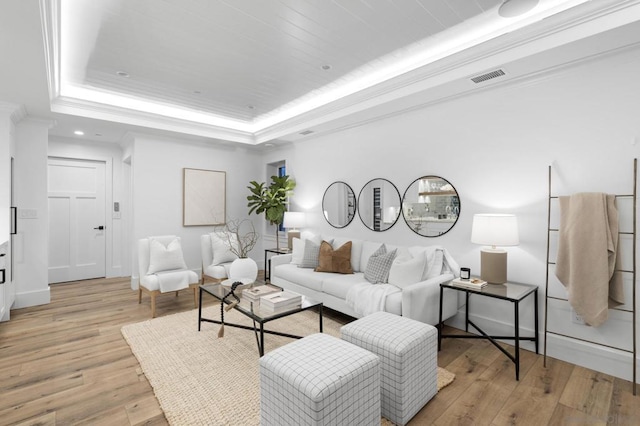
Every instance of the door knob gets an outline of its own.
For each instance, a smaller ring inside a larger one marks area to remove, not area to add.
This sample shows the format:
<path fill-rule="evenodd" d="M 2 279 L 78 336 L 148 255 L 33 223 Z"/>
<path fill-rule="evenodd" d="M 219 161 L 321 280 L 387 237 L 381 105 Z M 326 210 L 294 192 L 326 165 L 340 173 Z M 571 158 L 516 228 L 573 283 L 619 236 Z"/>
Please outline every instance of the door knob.
<path fill-rule="evenodd" d="M 99 230 L 104 230 L 105 227 L 103 226 L 99 226 L 92 229 Z"/>

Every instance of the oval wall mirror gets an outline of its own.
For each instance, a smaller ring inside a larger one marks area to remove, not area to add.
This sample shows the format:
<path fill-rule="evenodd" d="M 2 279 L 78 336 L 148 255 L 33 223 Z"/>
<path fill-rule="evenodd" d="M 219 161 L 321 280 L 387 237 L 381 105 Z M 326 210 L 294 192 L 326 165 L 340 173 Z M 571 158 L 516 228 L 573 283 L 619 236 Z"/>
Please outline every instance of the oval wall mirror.
<path fill-rule="evenodd" d="M 410 228 L 419 235 L 427 237 L 437 237 L 446 233 L 454 226 L 460 216 L 460 201 L 457 191 L 450 182 L 440 176 L 424 176 L 415 180 L 406 190 L 402 199 L 402 214 L 405 221 Z"/>
<path fill-rule="evenodd" d="M 355 216 L 356 208 L 356 202 L 355 193 L 349 185 L 341 181 L 337 181 L 328 186 L 324 194 L 322 204 L 323 214 L 328 223 L 335 228 L 344 228 L 352 221 Z"/>
<path fill-rule="evenodd" d="M 401 201 L 399 192 L 394 184 L 386 179 L 379 178 L 369 181 L 362 189 L 358 197 L 358 213 L 363 224 L 368 228 L 377 232 L 382 232 L 392 227 L 396 222 L 400 213 L 400 203 Z"/>

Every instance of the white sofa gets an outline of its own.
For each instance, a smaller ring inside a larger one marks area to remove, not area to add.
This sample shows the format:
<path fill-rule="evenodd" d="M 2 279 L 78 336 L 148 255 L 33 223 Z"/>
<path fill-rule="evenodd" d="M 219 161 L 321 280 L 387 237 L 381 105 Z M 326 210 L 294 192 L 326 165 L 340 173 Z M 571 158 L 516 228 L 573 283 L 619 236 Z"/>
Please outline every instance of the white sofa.
<path fill-rule="evenodd" d="M 360 288 L 379 285 L 370 283 L 365 279 L 364 272 L 370 257 L 380 246 L 382 242 L 365 241 L 355 239 L 322 237 L 327 241 L 333 240 L 332 247 L 336 249 L 348 241 L 352 241 L 351 260 L 352 274 L 345 274 L 322 272 L 316 272 L 311 268 L 302 268 L 291 261 L 300 256 L 295 245 L 293 254 L 276 255 L 271 258 L 271 283 L 284 288 L 307 296 L 322 302 L 325 306 L 356 318 L 364 316 L 347 302 L 347 294 L 352 287 L 358 284 Z M 384 301 L 384 311 L 400 315 L 432 325 L 436 325 L 439 317 L 439 300 L 440 284 L 451 280 L 460 273 L 458 266 L 445 249 L 439 246 L 419 246 L 403 248 L 386 244 L 388 250 L 398 249 L 398 253 L 403 253 L 402 260 L 409 261 L 405 256 L 409 253 L 413 258 L 413 263 L 424 259 L 424 267 L 418 282 L 411 283 L 403 273 L 394 273 L 394 266 L 402 267 L 402 262 L 399 256 L 394 262 L 389 278 L 389 284 L 397 285 L 400 291 L 387 295 Z M 453 292 L 445 291 L 443 306 L 443 320 L 451 317 L 457 313 L 457 295 Z M 320 240 L 319 236 L 309 238 Z M 398 282 L 394 282 L 397 276 Z"/>

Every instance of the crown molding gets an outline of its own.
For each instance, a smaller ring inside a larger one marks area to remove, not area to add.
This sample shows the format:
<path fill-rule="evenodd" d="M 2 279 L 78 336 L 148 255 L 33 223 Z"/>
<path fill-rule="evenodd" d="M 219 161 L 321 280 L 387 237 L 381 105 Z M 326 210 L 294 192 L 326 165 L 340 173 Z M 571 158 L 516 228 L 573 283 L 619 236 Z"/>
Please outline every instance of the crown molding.
<path fill-rule="evenodd" d="M 150 128 L 214 139 L 221 139 L 244 144 L 255 144 L 255 139 L 252 133 L 221 127 L 164 116 L 144 112 L 80 99 L 59 96 L 51 102 L 51 112 L 67 114 L 96 119 L 116 122 Z"/>

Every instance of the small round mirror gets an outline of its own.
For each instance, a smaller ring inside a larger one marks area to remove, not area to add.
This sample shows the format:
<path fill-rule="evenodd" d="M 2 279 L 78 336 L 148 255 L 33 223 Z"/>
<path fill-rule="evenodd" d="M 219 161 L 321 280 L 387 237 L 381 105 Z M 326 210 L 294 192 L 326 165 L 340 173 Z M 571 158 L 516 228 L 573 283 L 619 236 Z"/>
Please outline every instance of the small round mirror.
<path fill-rule="evenodd" d="M 400 195 L 395 185 L 386 179 L 379 178 L 369 181 L 362 189 L 358 197 L 358 213 L 363 224 L 368 228 L 374 231 L 381 232 L 391 228 L 396 222 L 400 213 Z"/>
<path fill-rule="evenodd" d="M 328 186 L 324 194 L 322 204 L 323 214 L 328 223 L 335 228 L 344 228 L 352 221 L 355 216 L 356 208 L 356 202 L 355 193 L 349 185 L 341 181 L 337 181 Z"/>
<path fill-rule="evenodd" d="M 419 235 L 427 237 L 435 237 L 445 234 L 456 224 L 460 214 L 460 201 L 456 189 L 446 179 L 436 176 L 424 176 L 415 180 L 405 191 L 402 201 L 402 214 L 405 221 L 410 228 Z"/>

